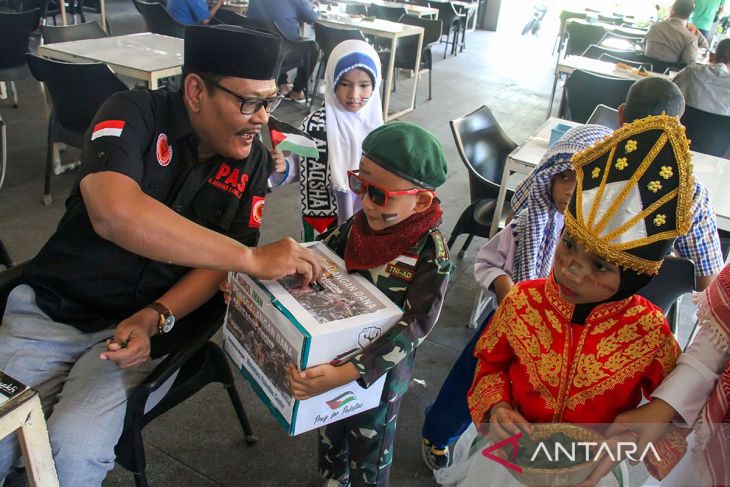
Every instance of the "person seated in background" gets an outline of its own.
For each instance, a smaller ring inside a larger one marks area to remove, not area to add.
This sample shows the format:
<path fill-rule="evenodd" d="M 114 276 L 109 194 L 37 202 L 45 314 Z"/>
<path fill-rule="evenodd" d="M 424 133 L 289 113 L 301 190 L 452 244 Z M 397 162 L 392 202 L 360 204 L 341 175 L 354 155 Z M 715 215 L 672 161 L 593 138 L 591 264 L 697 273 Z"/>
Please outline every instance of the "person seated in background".
<path fill-rule="evenodd" d="M 695 62 L 700 48 L 707 49 L 708 45 L 707 41 L 697 28 L 687 22 L 694 8 L 694 0 L 676 0 L 671 9 L 669 19 L 654 24 L 645 35 L 645 43 L 644 54 L 651 58 L 670 63 L 678 63 L 691 64 Z"/>
<path fill-rule="evenodd" d="M 698 64 L 689 66 L 683 69 L 674 77 L 673 81 L 680 89 L 684 96 L 686 105 L 703 111 L 720 115 L 730 116 L 730 39 L 724 39 L 718 43 L 715 52 L 715 62 L 711 65 Z"/>
<path fill-rule="evenodd" d="M 178 22 L 184 25 L 205 25 L 209 24 L 224 2 L 224 0 L 217 0 L 210 10 L 206 0 L 167 0 L 166 4 L 166 8 L 169 14 Z"/>
<path fill-rule="evenodd" d="M 474 275 L 486 295 L 494 294 L 499 305 L 516 282 L 547 277 L 563 225 L 562 214 L 575 188 L 576 182 L 571 163 L 572 156 L 612 133 L 610 129 L 596 125 L 586 125 L 570 129 L 559 141 L 550 148 L 534 171 L 535 183 L 530 186 L 527 204 L 504 229 L 484 244 L 477 255 L 474 268 Z M 471 385 L 476 365 L 474 351 L 475 343 L 490 320 L 491 314 L 482 324 L 462 352 L 443 383 L 435 401 L 426 408 L 422 434 L 422 457 L 427 466 L 435 471 L 450 464 L 449 445 L 467 429 L 472 421 L 465 397 Z"/>
<path fill-rule="evenodd" d="M 312 66 L 316 63 L 317 57 L 319 52 L 316 43 L 301 38 L 299 31 L 299 23 L 314 23 L 319 17 L 309 0 L 250 0 L 247 12 L 248 18 L 275 22 L 283 35 L 291 43 L 286 43 L 288 53 L 284 63 L 288 64 L 289 60 L 294 59 L 301 60 L 301 64 L 298 68 L 293 87 L 288 82 L 288 75 L 284 70 L 280 73 L 278 82 L 280 93 L 296 103 L 306 103 L 306 97 L 304 92 Z"/>

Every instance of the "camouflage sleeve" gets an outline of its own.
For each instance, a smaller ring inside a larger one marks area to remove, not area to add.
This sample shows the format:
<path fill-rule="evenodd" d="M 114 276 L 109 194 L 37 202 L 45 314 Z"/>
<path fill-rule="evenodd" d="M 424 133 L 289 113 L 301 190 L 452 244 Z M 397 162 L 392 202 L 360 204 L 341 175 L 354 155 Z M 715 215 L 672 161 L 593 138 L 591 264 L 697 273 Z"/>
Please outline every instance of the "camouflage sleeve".
<path fill-rule="evenodd" d="M 325 245 L 341 258 L 344 258 L 345 245 L 346 245 L 352 220 L 351 219 L 346 222 L 322 234 L 317 236 L 317 240 L 321 240 Z"/>
<path fill-rule="evenodd" d="M 423 341 L 433 328 L 438 319 L 445 295 L 452 266 L 439 233 L 440 244 L 434 244 L 434 239 L 430 239 L 417 262 L 415 277 L 408 287 L 403 307 L 404 313 L 401 320 L 376 341 L 350 360 L 361 374 L 359 381 L 363 387 L 368 387 L 399 363 Z"/>

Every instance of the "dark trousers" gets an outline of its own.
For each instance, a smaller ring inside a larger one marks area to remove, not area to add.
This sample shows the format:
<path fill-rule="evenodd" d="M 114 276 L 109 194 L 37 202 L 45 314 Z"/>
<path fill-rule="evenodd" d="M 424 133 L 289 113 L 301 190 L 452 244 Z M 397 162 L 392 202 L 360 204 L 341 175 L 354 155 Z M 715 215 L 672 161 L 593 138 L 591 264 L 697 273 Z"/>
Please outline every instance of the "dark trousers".
<path fill-rule="evenodd" d="M 487 317 L 472 338 L 467 344 L 453 366 L 441 388 L 434 403 L 425 409 L 425 418 L 422 430 L 422 437 L 428 440 L 438 448 L 443 448 L 455 441 L 469 426 L 472 421 L 467 402 L 467 394 L 471 387 L 473 380 L 477 362 L 473 354 L 477 342 L 492 317 L 493 311 Z"/>
<path fill-rule="evenodd" d="M 283 45 L 284 57 L 282 64 L 282 70 L 279 75 L 278 84 L 288 84 L 288 78 L 287 71 L 296 67 L 297 71 L 293 87 L 293 91 L 302 91 L 306 88 L 310 74 L 312 73 L 317 61 L 319 50 L 315 42 L 310 40 L 305 40 L 291 41 L 285 40 Z"/>

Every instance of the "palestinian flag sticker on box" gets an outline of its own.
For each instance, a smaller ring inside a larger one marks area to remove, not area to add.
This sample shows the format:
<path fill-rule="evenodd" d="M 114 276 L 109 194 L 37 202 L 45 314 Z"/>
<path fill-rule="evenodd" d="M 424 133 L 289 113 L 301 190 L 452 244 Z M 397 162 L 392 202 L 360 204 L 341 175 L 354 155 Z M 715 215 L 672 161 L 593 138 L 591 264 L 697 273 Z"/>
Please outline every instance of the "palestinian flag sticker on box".
<path fill-rule="evenodd" d="M 303 157 L 314 159 L 319 159 L 319 151 L 314 140 L 304 132 L 295 128 L 289 124 L 270 116 L 268 124 L 273 148 L 283 151 L 288 151 Z"/>

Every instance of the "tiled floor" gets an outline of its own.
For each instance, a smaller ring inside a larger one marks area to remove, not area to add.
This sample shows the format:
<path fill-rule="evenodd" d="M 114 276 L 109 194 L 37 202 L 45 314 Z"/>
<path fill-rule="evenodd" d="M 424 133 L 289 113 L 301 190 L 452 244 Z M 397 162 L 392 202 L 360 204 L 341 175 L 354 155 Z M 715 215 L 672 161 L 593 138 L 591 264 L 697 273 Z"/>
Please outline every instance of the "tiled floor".
<path fill-rule="evenodd" d="M 153 486 L 312 486 L 321 484 L 316 474 L 316 442 L 314 432 L 289 439 L 243 379 L 236 382 L 260 441 L 255 447 L 247 447 L 223 388 L 214 384 L 148 426 L 145 431 L 149 477 Z M 462 209 L 468 205 L 468 177 L 455 148 L 448 122 L 485 104 L 492 109 L 506 132 L 519 144 L 543 121 L 552 78 L 551 38 L 523 37 L 509 29 L 498 33 L 478 31 L 467 34 L 468 50 L 442 61 L 443 46 L 436 46 L 432 101 L 427 101 L 426 73 L 422 75 L 418 109 L 403 118 L 432 130 L 443 144 L 449 159 L 449 179 L 438 191 L 445 210 L 443 230 L 447 238 Z M 32 257 L 53 231 L 64 209 L 63 201 L 75 179 L 75 173 L 53 177 L 53 204 L 45 208 L 40 202 L 45 155 L 46 121 L 42 94 L 35 80 L 18 82 L 21 106 L 14 110 L 7 101 L 0 101 L 0 111 L 8 125 L 9 173 L 0 195 L 0 236 L 17 262 Z M 428 340 L 419 348 L 414 376 L 426 383 L 413 383 L 403 402 L 395 446 L 395 457 L 391 477 L 393 486 L 417 486 L 436 485 L 420 458 L 420 430 L 424 409 L 435 396 L 448 370 L 473 331 L 465 327 L 477 289 L 471 270 L 473 257 L 481 242 L 476 239 L 463 261 L 458 261 L 440 321 Z M 298 202 L 294 186 L 274 192 L 267 200 L 261 239 L 266 242 L 288 235 L 296 237 L 299 231 L 297 218 Z M 108 6 L 111 28 L 116 35 L 144 30 L 144 24 L 130 2 L 110 0 Z M 295 124 L 306 115 L 307 109 L 287 102 L 276 115 Z M 111 472 L 104 486 L 133 485 L 131 476 L 119 466 Z M 396 98 L 408 92 L 412 80 L 401 74 Z M 65 157 L 70 158 L 78 152 L 71 151 Z"/>

